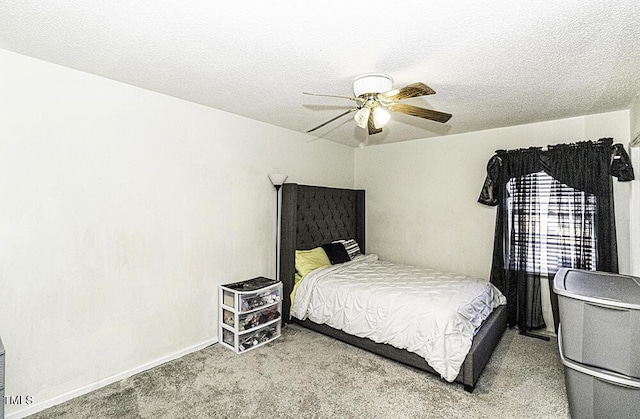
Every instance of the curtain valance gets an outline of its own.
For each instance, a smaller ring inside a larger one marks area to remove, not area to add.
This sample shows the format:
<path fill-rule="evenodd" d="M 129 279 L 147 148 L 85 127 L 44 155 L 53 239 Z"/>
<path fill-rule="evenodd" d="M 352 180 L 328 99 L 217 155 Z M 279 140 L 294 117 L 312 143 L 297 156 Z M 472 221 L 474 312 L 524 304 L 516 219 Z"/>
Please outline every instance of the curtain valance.
<path fill-rule="evenodd" d="M 524 175 L 543 171 L 559 181 L 573 188 L 599 196 L 607 193 L 609 186 L 609 176 L 617 177 L 619 181 L 630 181 L 634 179 L 634 174 L 629 157 L 622 144 L 613 144 L 613 138 L 602 138 L 595 142 L 589 141 L 549 146 L 546 151 L 540 147 L 512 150 L 497 150 L 495 155 L 489 161 L 487 167 L 487 175 L 478 202 L 487 205 L 494 206 L 498 205 L 498 190 L 510 180 Z M 580 170 L 576 171 L 577 166 Z"/>

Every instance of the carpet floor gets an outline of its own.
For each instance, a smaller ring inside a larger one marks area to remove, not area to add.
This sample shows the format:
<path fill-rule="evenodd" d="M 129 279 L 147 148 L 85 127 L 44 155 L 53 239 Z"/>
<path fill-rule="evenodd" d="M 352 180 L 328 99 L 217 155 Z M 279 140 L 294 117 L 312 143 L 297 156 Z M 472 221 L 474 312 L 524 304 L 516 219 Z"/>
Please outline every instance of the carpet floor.
<path fill-rule="evenodd" d="M 450 384 L 435 376 L 372 354 L 296 325 L 288 325 L 278 339 L 256 350 L 237 355 L 217 344 L 35 414 L 32 418 L 356 418 L 569 418 L 562 365 L 559 359 L 557 343 L 553 338 L 550 342 L 522 336 L 513 330 L 507 330 L 480 379 L 474 393 L 466 393 L 461 384 Z"/>

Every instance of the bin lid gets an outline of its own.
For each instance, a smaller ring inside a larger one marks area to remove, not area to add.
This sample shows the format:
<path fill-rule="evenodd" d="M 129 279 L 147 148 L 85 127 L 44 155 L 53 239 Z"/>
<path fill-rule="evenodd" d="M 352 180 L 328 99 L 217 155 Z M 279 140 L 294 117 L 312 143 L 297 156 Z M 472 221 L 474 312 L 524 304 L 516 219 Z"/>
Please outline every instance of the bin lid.
<path fill-rule="evenodd" d="M 555 274 L 553 288 L 556 293 L 564 296 L 605 305 L 640 310 L 640 278 L 636 277 L 597 271 L 589 271 L 576 269 L 562 268 Z"/>
<path fill-rule="evenodd" d="M 275 280 L 264 277 L 256 277 L 251 279 L 239 282 L 228 284 L 224 284 L 223 287 L 236 291 L 243 292 L 249 292 L 258 290 L 275 284 L 279 282 L 278 280 Z"/>

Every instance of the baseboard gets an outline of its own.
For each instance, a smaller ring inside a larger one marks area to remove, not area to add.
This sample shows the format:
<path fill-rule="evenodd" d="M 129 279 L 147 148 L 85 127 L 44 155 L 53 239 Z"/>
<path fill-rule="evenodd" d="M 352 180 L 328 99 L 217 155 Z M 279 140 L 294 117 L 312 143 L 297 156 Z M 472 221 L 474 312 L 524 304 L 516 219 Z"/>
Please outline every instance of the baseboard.
<path fill-rule="evenodd" d="M 51 407 L 65 402 L 111 384 L 160 365 L 197 351 L 214 344 L 218 342 L 218 338 L 212 338 L 150 362 L 123 372 L 115 374 L 109 377 L 57 396 L 30 406 L 29 407 L 6 415 L 5 419 L 19 419 L 36 413 Z"/>

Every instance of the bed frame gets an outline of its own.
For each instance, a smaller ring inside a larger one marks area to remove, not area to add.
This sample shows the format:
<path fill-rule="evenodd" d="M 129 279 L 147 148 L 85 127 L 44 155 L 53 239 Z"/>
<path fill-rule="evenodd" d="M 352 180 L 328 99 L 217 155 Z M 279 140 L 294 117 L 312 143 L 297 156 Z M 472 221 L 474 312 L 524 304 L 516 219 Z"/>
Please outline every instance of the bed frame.
<path fill-rule="evenodd" d="M 365 254 L 365 191 L 302 185 L 287 183 L 282 186 L 280 278 L 283 284 L 283 314 L 286 321 L 295 323 L 374 353 L 431 373 L 437 374 L 422 357 L 413 353 L 384 344 L 376 343 L 369 339 L 356 337 L 322 324 L 317 324 L 309 320 L 302 321 L 293 317 L 289 320 L 290 303 L 290 294 L 294 286 L 295 263 L 295 250 L 308 250 L 338 239 L 354 238 Z M 473 392 L 480 375 L 507 327 L 505 306 L 500 306 L 493 311 L 475 336 L 470 350 L 455 381 L 463 384 L 466 391 Z"/>

